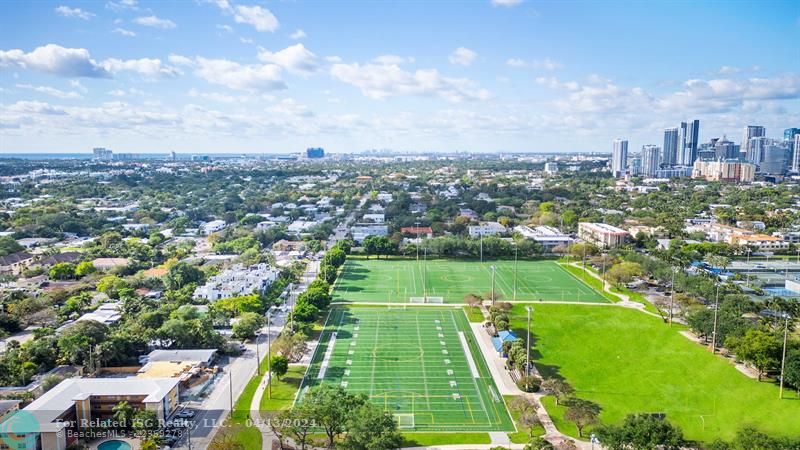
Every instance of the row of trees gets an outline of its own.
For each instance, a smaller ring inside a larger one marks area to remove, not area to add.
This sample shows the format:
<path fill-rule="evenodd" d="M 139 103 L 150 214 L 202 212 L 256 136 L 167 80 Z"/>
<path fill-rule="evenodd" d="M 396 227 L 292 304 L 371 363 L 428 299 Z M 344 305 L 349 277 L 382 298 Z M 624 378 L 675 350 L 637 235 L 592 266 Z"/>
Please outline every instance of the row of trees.
<path fill-rule="evenodd" d="M 403 440 L 393 416 L 381 407 L 372 403 L 365 394 L 350 394 L 342 388 L 323 385 L 307 392 L 300 403 L 290 409 L 283 410 L 274 416 L 267 419 L 271 429 L 275 433 L 281 449 L 301 449 L 321 447 L 330 449 L 355 450 L 392 449 L 401 447 Z M 315 433 L 319 430 L 323 430 L 324 440 L 315 439 Z"/>

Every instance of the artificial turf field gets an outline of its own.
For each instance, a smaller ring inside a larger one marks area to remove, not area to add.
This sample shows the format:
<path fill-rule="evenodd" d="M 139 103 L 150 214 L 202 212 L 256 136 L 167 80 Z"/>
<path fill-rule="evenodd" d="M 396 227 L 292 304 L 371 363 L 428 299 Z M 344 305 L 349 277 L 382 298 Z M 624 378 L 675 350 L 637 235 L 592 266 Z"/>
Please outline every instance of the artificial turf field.
<path fill-rule="evenodd" d="M 475 342 L 466 317 L 461 309 L 423 307 L 362 307 L 350 308 L 334 307 L 331 311 L 296 401 L 302 402 L 302 397 L 308 388 L 324 384 L 342 386 L 350 392 L 366 394 L 371 400 L 396 416 L 403 431 L 463 431 L 515 431 L 513 423 L 492 379 L 478 346 Z"/>
<path fill-rule="evenodd" d="M 772 382 L 758 382 L 742 374 L 727 360 L 680 335 L 678 325 L 671 328 L 658 319 L 627 308 L 598 308 L 579 305 L 535 304 L 532 323 L 533 360 L 543 377 L 560 376 L 573 386 L 577 397 L 594 401 L 602 407 L 600 419 L 603 423 L 620 424 L 626 414 L 663 412 L 670 421 L 681 426 L 688 439 L 710 441 L 717 438 L 730 440 L 738 430 L 749 424 L 775 436 L 800 436 L 800 397 L 792 390 L 784 390 L 784 400 L 778 400 L 778 387 Z M 577 436 L 574 425 L 563 420 L 563 408 L 544 402 L 560 431 Z M 511 324 L 518 333 L 524 333 L 526 314 L 523 305 L 514 305 Z"/>
<path fill-rule="evenodd" d="M 496 267 L 495 290 L 501 294 L 504 300 L 510 301 L 514 299 L 514 261 L 503 260 L 487 262 L 443 260 L 390 259 L 386 260 L 348 259 L 334 287 L 333 298 L 335 302 L 363 302 L 408 303 L 412 297 L 423 297 L 427 291 L 428 297 L 443 297 L 445 303 L 462 303 L 465 295 L 470 294 L 482 295 L 492 290 L 492 266 Z M 553 261 L 518 261 L 517 266 L 517 301 L 533 301 L 608 302 L 602 295 L 570 274 Z"/>

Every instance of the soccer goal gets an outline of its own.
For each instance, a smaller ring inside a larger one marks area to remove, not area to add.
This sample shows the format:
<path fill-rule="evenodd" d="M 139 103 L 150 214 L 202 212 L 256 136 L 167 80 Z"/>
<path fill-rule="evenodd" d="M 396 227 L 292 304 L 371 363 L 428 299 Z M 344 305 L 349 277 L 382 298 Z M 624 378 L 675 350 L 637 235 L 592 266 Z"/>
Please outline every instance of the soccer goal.
<path fill-rule="evenodd" d="M 394 414 L 396 420 L 398 424 L 398 428 L 402 430 L 407 430 L 414 429 L 415 425 L 414 414 L 407 413 Z"/>
<path fill-rule="evenodd" d="M 413 304 L 415 303 L 418 304 L 426 303 L 439 304 L 444 304 L 444 298 L 440 296 L 435 297 L 429 296 L 427 297 L 410 297 L 409 302 Z"/>

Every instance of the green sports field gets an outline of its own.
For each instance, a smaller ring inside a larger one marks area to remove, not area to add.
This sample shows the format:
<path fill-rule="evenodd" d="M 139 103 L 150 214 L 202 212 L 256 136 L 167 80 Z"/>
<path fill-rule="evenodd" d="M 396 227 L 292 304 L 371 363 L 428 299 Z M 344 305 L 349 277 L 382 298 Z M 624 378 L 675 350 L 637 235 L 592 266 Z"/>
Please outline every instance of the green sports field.
<path fill-rule="evenodd" d="M 322 384 L 342 386 L 350 392 L 367 394 L 371 400 L 396 416 L 402 430 L 454 432 L 465 431 L 514 431 L 514 426 L 502 398 L 499 394 L 462 310 L 450 308 L 374 307 L 341 308 L 335 306 L 331 311 L 301 388 L 298 402 L 309 388 Z"/>
<path fill-rule="evenodd" d="M 488 262 L 441 260 L 418 261 L 414 259 L 396 259 L 384 260 L 348 259 L 335 285 L 333 299 L 337 302 L 378 302 L 407 303 L 413 297 L 443 297 L 444 303 L 461 303 L 467 293 L 482 295 L 492 290 L 492 266 L 496 266 L 495 289 L 507 301 L 514 300 L 514 261 L 505 260 Z M 516 273 L 516 301 L 533 301 L 608 302 L 602 295 L 570 274 L 553 261 L 518 261 Z"/>
<path fill-rule="evenodd" d="M 688 439 L 710 441 L 718 438 L 730 440 L 738 430 L 748 425 L 777 436 L 800 436 L 800 399 L 793 390 L 785 390 L 785 400 L 778 400 L 778 388 L 774 382 L 759 382 L 740 373 L 727 359 L 710 353 L 706 347 L 696 344 L 680 334 L 681 327 L 669 327 L 660 319 L 626 308 L 603 308 L 557 304 L 534 304 L 531 332 L 535 341 L 533 361 L 544 377 L 560 376 L 575 388 L 575 396 L 597 402 L 602 408 L 600 419 L 602 423 L 620 424 L 628 413 L 665 413 L 668 420 L 681 426 Z M 560 431 L 577 436 L 576 428 L 562 417 L 565 409 L 545 400 L 549 412 Z M 527 314 L 522 304 L 514 306 L 511 319 L 512 328 L 520 335 L 525 332 Z"/>

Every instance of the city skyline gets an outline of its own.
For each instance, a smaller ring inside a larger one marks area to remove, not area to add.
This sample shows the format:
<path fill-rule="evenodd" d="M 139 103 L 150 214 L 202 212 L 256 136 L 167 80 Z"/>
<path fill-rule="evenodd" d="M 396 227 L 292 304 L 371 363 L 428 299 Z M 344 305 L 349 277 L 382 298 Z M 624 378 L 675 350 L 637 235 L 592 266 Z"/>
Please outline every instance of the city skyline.
<path fill-rule="evenodd" d="M 0 152 L 76 153 L 100 146 L 127 153 L 264 153 L 299 152 L 318 145 L 333 153 L 385 148 L 398 151 L 543 152 L 607 152 L 612 139 L 623 136 L 635 149 L 650 144 L 664 148 L 664 130 L 699 118 L 702 125 L 696 146 L 724 134 L 736 142 L 746 125 L 765 126 L 767 138 L 781 138 L 784 129 L 800 124 L 800 40 L 800 11 L 791 1 L 696 4 L 689 13 L 668 2 L 629 4 L 586 2 L 581 5 L 500 0 L 463 3 L 336 4 L 281 3 L 246 1 L 153 2 L 124 0 L 104 2 L 16 2 L 3 6 L 0 58 Z M 711 23 L 715 33 L 699 35 Z M 679 19 L 683 27 L 665 26 Z"/>

